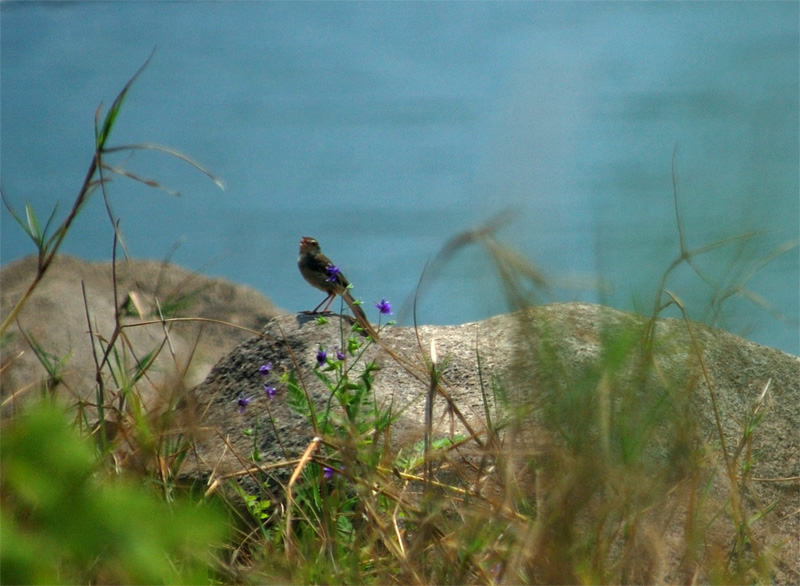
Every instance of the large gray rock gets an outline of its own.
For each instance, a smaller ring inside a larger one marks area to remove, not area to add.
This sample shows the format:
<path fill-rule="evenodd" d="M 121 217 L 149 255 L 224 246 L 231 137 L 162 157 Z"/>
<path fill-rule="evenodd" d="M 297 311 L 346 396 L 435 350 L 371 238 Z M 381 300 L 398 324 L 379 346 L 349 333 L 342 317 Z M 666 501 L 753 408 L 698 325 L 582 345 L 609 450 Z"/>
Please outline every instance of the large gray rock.
<path fill-rule="evenodd" d="M 116 267 L 117 303 L 121 309 L 121 323 L 126 326 L 116 344 L 120 362 L 130 376 L 135 371 L 136 363 L 156 348 L 160 351 L 149 373 L 144 399 L 160 400 L 157 390 L 172 386 L 192 386 L 203 380 L 211 367 L 236 344 L 248 338 L 271 318 L 281 312 L 270 301 L 253 289 L 221 279 L 213 279 L 164 262 L 136 260 L 119 260 Z M 111 263 L 93 263 L 61 254 L 55 260 L 6 334 L 2 348 L 2 389 L 3 413 L 7 415 L 32 397 L 37 397 L 44 383 L 69 402 L 82 401 L 95 402 L 95 362 L 93 346 L 100 357 L 114 331 L 115 302 Z M 5 318 L 33 281 L 37 268 L 36 257 L 30 256 L 4 266 L 0 272 L 1 297 L 0 317 Z M 54 364 L 63 359 L 59 384 L 54 386 L 28 341 L 40 346 Z M 168 325 L 169 343 L 165 344 L 165 328 L 158 321 L 157 304 L 165 317 L 201 318 L 193 321 L 177 322 Z M 102 372 L 111 395 L 117 391 L 107 366 Z M 227 322 L 246 329 L 222 325 L 209 320 Z M 95 336 L 89 336 L 89 319 Z"/>
<path fill-rule="evenodd" d="M 374 396 L 380 406 L 392 405 L 397 418 L 386 441 L 391 451 L 408 450 L 423 437 L 424 405 L 428 382 L 425 362 L 434 339 L 440 363 L 446 358 L 443 385 L 452 403 L 437 394 L 433 419 L 436 436 L 476 434 L 460 454 L 474 466 L 484 454 L 497 459 L 486 447 L 486 413 L 505 426 L 499 432 L 507 462 L 513 461 L 538 507 L 537 518 L 577 524 L 574 515 L 590 515 L 589 504 L 616 480 L 606 477 L 588 497 L 580 492 L 610 470 L 641 475 L 641 487 L 627 488 L 658 529 L 657 542 L 675 545 L 671 553 L 655 555 L 626 575 L 632 581 L 691 581 L 691 564 L 680 557 L 687 532 L 682 522 L 687 494 L 698 495 L 706 482 L 711 489 L 702 502 L 707 509 L 707 534 L 726 547 L 734 533 L 725 510 L 730 500 L 732 470 L 743 502 L 741 511 L 750 517 L 774 503 L 774 509 L 748 529 L 760 548 L 774 548 L 777 582 L 798 582 L 798 478 L 800 474 L 800 359 L 715 329 L 670 318 L 653 323 L 634 315 L 588 304 L 555 304 L 459 326 L 388 327 L 382 331 L 381 344 L 369 343 L 358 360 L 348 357 L 354 379 L 363 365 L 373 360 L 381 367 L 374 375 Z M 261 335 L 244 342 L 225 357 L 190 395 L 186 429 L 194 435 L 194 452 L 185 463 L 183 474 L 218 488 L 234 478 L 247 490 L 257 490 L 252 480 L 258 467 L 270 472 L 278 488 L 294 469 L 293 460 L 306 450 L 316 433 L 308 419 L 289 407 L 287 387 L 278 383 L 280 373 L 292 370 L 319 413 L 329 404 L 330 393 L 314 373 L 318 348 L 346 347 L 350 324 L 332 315 L 323 326 L 308 315 L 286 315 L 270 321 Z M 557 545 L 563 536 L 552 526 L 542 527 L 537 542 Z M 467 481 L 472 490 L 491 490 L 477 476 Z M 754 415 L 764 417 L 748 436 L 744 428 Z M 279 389 L 273 398 L 264 393 L 265 382 Z M 265 378 L 258 368 L 272 362 L 273 372 Z M 241 413 L 237 401 L 243 396 L 252 400 Z M 721 427 L 728 459 L 724 459 L 717 421 Z M 551 581 L 571 578 L 553 574 Z"/>

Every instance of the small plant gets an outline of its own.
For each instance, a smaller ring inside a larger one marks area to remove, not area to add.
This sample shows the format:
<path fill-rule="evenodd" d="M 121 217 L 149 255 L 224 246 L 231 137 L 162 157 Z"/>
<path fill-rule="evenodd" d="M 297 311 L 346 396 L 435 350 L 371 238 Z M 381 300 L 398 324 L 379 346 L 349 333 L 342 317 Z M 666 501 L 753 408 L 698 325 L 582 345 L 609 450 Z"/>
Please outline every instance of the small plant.
<path fill-rule="evenodd" d="M 363 504 L 358 487 L 354 493 L 345 487 L 353 483 L 359 486 L 374 477 L 379 467 L 386 464 L 381 440 L 394 420 L 391 407 L 381 407 L 376 403 L 372 390 L 373 377 L 377 367 L 373 362 L 366 363 L 354 377 L 358 363 L 368 343 L 360 341 L 357 333 L 345 338 L 342 332 L 341 347 L 326 349 L 319 347 L 315 356 L 316 363 L 315 374 L 328 390 L 328 399 L 324 408 L 319 412 L 299 384 L 292 371 L 283 378 L 288 394 L 287 401 L 294 411 L 313 422 L 321 440 L 318 453 L 305 463 L 295 497 L 288 500 L 287 509 L 297 505 L 303 512 L 292 526 L 292 515 L 286 518 L 286 547 L 291 549 L 294 540 L 310 533 L 323 540 L 331 562 L 352 555 L 356 537 L 355 527 L 361 524 L 359 509 Z M 377 514 L 383 507 L 378 507 L 372 510 Z"/>
<path fill-rule="evenodd" d="M 222 545 L 227 533 L 225 517 L 212 506 L 191 504 L 183 499 L 165 503 L 151 490 L 135 481 L 109 478 L 97 462 L 93 447 L 69 425 L 62 410 L 47 401 L 4 426 L 2 432 L 3 473 L 0 488 L 2 496 L 2 547 L 0 554 L 3 584 L 106 583 L 200 583 L 209 581 L 214 575 L 214 549 Z"/>
<path fill-rule="evenodd" d="M 87 318 L 96 364 L 94 395 L 86 389 L 63 389 L 63 375 L 71 353 L 59 357 L 46 349 L 34 338 L 20 329 L 46 373 L 40 403 L 22 396 L 26 389 L 11 389 L 7 401 L 16 401 L 21 406 L 2 422 L 2 517 L 0 547 L 3 583 L 54 583 L 99 582 L 196 583 L 216 580 L 215 548 L 225 541 L 228 527 L 220 511 L 209 504 L 189 505 L 174 479 L 187 450 L 186 440 L 174 432 L 170 416 L 178 395 L 173 392 L 166 405 L 156 405 L 143 399 L 154 358 L 169 345 L 167 333 L 161 343 L 141 354 L 134 351 L 120 319 L 126 305 L 116 300 L 115 329 L 106 337 L 94 329 L 87 305 Z M 107 199 L 108 172 L 119 174 L 161 189 L 160 184 L 108 165 L 107 156 L 117 151 L 144 148 L 162 151 L 188 162 L 210 176 L 204 169 L 183 155 L 156 145 L 108 146 L 109 138 L 129 89 L 147 65 L 149 59 L 124 86 L 102 121 L 99 107 L 95 119 L 95 151 L 82 186 L 66 218 L 56 226 L 57 205 L 44 223 L 40 222 L 31 205 L 26 205 L 24 217 L 14 211 L 3 193 L 4 203 L 37 250 L 37 271 L 28 288 L 0 325 L 0 335 L 5 342 L 14 334 L 8 331 L 51 265 L 77 216 L 98 187 Z M 66 406 L 79 426 L 68 426 L 64 403 L 72 394 L 75 404 Z M 115 235 L 114 262 L 120 226 L 107 207 Z M 94 445 L 79 436 L 80 432 L 94 436 Z"/>

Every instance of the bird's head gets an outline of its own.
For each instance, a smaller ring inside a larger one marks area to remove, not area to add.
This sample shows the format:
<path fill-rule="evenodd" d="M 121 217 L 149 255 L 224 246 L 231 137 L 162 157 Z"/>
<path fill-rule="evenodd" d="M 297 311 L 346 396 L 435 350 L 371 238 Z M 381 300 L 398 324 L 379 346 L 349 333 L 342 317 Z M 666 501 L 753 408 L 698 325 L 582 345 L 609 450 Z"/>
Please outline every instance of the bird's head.
<path fill-rule="evenodd" d="M 319 253 L 321 249 L 319 244 L 317 240 L 311 237 L 302 237 L 300 243 L 299 250 L 300 254 L 313 253 Z"/>

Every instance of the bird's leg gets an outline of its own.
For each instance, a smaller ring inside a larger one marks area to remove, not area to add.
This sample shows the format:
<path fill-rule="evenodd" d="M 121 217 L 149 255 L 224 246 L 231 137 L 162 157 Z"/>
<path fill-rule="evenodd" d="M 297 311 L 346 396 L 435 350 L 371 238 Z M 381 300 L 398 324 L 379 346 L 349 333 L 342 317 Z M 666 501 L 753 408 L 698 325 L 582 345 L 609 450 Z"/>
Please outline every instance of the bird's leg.
<path fill-rule="evenodd" d="M 323 309 L 321 313 L 327 312 L 328 306 L 332 303 L 334 296 L 335 298 L 335 293 L 329 293 L 320 303 L 309 313 L 314 314 L 319 313 L 317 310 L 328 300 L 328 305 Z"/>
<path fill-rule="evenodd" d="M 323 313 L 327 312 L 334 299 L 335 299 L 336 295 L 335 293 L 331 293 L 329 296 L 328 304 L 326 305 L 324 311 L 323 309 Z"/>

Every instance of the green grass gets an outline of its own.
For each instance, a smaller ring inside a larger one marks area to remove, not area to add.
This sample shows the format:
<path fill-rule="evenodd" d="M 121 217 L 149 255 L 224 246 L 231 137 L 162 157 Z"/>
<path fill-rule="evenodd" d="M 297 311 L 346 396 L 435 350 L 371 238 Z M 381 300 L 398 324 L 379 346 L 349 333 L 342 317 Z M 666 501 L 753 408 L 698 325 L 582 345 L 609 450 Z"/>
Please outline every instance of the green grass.
<path fill-rule="evenodd" d="M 156 407 L 146 407 L 147 374 L 155 354 L 171 351 L 166 337 L 132 365 L 127 361 L 125 330 L 117 314 L 115 331 L 97 345 L 94 400 L 68 405 L 56 401 L 67 356 L 52 356 L 32 338 L 28 341 L 47 374 L 41 400 L 2 422 L 0 577 L 3 583 L 328 583 L 401 584 L 526 582 L 543 584 L 650 583 L 663 580 L 668 567 L 672 581 L 739 584 L 770 582 L 773 561 L 751 535 L 750 525 L 771 510 L 747 510 L 744 497 L 754 456 L 749 447 L 764 414 L 755 403 L 733 458 L 716 415 L 716 438 L 702 435 L 692 397 L 704 369 L 701 349 L 693 348 L 697 375 L 677 382 L 663 376 L 657 367 L 659 352 L 671 342 L 657 338 L 653 324 L 667 307 L 687 308 L 667 289 L 671 272 L 684 262 L 696 271 L 695 259 L 717 245 L 688 251 L 680 232 L 680 253 L 665 272 L 649 320 L 601 326 L 597 361 L 577 369 L 556 325 L 530 316 L 544 277 L 518 253 L 496 241 L 492 224 L 452 239 L 432 267 L 435 272 L 460 247 L 479 243 L 491 257 L 519 323 L 512 335 L 518 350 L 513 372 L 503 380 L 474 360 L 481 371 L 484 420 L 459 437 L 434 437 L 427 417 L 425 441 L 389 451 L 388 442 L 397 413 L 374 398 L 373 381 L 381 372 L 364 360 L 365 339 L 342 330 L 343 360 L 332 349 L 314 372 L 328 389 L 330 400 L 324 409 L 316 408 L 296 371 L 281 375 L 290 407 L 307 420 L 317 438 L 287 469 L 285 485 L 259 472 L 248 472 L 254 490 L 244 491 L 234 478 L 203 495 L 177 481 L 183 461 L 193 447 L 173 415 L 185 392 L 181 387 L 160 390 L 167 399 Z M 30 205 L 16 219 L 38 249 L 39 269 L 28 291 L 0 328 L 4 334 L 47 270 L 83 203 L 98 186 L 106 198 L 106 154 L 126 147 L 107 147 L 124 98 L 140 70 L 124 88 L 97 129 L 96 151 L 79 194 L 67 218 L 50 233 L 56 209 L 42 227 Z M 445 359 L 422 355 L 430 388 L 428 402 L 446 392 Z M 708 472 L 720 460 L 727 475 L 728 497 L 714 497 Z M 239 454 L 243 461 L 260 461 L 254 428 L 252 453 Z M 665 535 L 677 526 L 683 542 L 666 544 Z M 714 530 L 721 524 L 735 537 L 732 544 Z"/>

